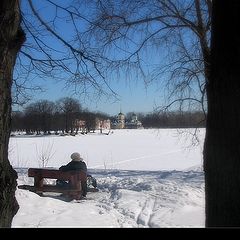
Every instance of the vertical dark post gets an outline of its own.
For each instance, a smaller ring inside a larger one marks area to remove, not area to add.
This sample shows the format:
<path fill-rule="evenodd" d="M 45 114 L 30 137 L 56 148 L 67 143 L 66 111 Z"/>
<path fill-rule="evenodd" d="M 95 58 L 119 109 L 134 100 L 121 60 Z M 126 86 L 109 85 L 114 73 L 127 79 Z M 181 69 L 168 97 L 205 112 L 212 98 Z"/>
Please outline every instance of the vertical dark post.
<path fill-rule="evenodd" d="M 240 9 L 240 0 L 213 0 L 212 27 L 211 50 L 211 61 L 209 82 L 207 82 L 207 90 L 208 108 L 205 143 L 204 150 L 204 163 L 206 190 L 206 227 L 240 227 L 240 104 Z"/>
<path fill-rule="evenodd" d="M 25 35 L 20 26 L 21 18 L 21 13 L 19 7 L 19 0 L 1 0 L 0 3 L 0 227 L 11 227 L 12 219 L 17 212 L 19 206 L 15 197 L 15 192 L 17 184 L 17 174 L 10 164 L 8 157 L 8 149 L 11 127 L 11 110 L 12 100 L 11 93 L 12 89 L 13 73 L 14 68 L 17 55 L 25 39 Z"/>
<path fill-rule="evenodd" d="M 36 193 L 40 195 L 41 197 L 43 193 L 43 183 L 44 179 L 40 171 L 39 174 L 38 172 L 34 178 L 34 186 L 36 190 Z"/>

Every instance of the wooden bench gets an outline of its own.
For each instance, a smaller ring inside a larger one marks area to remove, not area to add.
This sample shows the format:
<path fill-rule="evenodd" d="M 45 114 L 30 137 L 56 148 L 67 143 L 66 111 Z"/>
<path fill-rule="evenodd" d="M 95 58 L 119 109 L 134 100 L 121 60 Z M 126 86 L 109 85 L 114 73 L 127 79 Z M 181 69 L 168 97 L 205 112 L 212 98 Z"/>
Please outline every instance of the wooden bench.
<path fill-rule="evenodd" d="M 82 191 L 81 182 L 86 182 L 87 180 L 87 175 L 85 172 L 81 171 L 69 171 L 65 172 L 60 170 L 55 169 L 43 168 L 29 168 L 28 171 L 28 176 L 30 177 L 34 177 L 34 186 L 27 185 L 23 185 L 17 186 L 21 189 L 26 189 L 34 192 L 40 195 L 43 195 L 43 192 L 57 192 L 66 194 L 69 197 L 73 199 L 79 200 L 80 199 L 82 195 Z M 70 181 L 67 187 L 60 186 L 47 184 L 44 183 L 44 179 L 57 179 L 66 181 Z"/>

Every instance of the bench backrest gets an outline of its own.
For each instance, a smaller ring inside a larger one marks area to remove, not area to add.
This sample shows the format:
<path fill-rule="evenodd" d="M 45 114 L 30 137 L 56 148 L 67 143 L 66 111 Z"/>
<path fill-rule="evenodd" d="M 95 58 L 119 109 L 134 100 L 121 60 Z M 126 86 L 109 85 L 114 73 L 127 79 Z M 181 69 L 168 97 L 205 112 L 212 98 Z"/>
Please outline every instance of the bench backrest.
<path fill-rule="evenodd" d="M 55 169 L 41 168 L 29 168 L 28 171 L 28 175 L 29 177 L 48 178 L 53 179 L 68 180 L 75 179 L 81 181 L 86 181 L 87 177 L 86 173 L 82 171 L 69 171 L 65 172 L 60 170 Z"/>

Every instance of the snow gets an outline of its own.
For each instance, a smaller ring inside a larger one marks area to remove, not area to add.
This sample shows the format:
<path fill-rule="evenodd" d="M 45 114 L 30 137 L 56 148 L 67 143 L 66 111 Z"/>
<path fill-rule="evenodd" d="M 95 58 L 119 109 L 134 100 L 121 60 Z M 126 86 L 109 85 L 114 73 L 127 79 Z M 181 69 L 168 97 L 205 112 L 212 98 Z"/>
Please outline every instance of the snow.
<path fill-rule="evenodd" d="M 89 173 L 97 179 L 99 192 L 89 192 L 86 200 L 82 200 L 67 202 L 57 193 L 44 193 L 43 198 L 27 190 L 17 189 L 16 195 L 20 208 L 14 218 L 12 224 L 12 228 L 27 227 L 35 228 L 40 227 L 73 227 L 78 228 L 82 227 L 121 228 L 161 228 L 204 227 L 204 175 L 202 169 L 202 153 L 205 129 L 198 129 L 197 134 L 200 144 L 193 146 L 192 135 L 197 129 L 180 130 L 174 129 L 125 129 L 115 130 L 108 135 L 97 132 L 85 135 L 67 136 L 36 136 L 18 135 L 11 137 L 9 147 L 9 158 L 12 165 L 18 173 L 18 184 L 33 184 L 33 179 L 27 176 L 27 168 L 32 167 L 52 167 L 56 168 L 70 161 L 70 153 L 77 151 L 82 155 L 88 165 Z"/>

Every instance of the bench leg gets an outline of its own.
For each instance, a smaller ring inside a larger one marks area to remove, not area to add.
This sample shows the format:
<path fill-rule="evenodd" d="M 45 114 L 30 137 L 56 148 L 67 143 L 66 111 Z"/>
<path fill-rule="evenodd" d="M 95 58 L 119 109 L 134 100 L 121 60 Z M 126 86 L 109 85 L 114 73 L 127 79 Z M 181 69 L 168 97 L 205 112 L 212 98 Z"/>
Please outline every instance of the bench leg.
<path fill-rule="evenodd" d="M 35 176 L 34 179 L 34 186 L 36 190 L 36 192 L 39 196 L 43 196 L 42 187 L 43 189 L 43 178 L 40 176 Z"/>
<path fill-rule="evenodd" d="M 78 194 L 75 193 L 71 193 L 73 194 L 68 194 L 69 198 L 73 200 L 75 199 L 76 200 L 80 200 L 82 195 L 81 193 L 76 193 Z"/>

